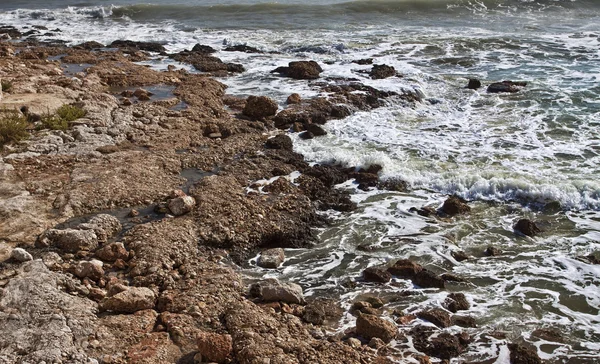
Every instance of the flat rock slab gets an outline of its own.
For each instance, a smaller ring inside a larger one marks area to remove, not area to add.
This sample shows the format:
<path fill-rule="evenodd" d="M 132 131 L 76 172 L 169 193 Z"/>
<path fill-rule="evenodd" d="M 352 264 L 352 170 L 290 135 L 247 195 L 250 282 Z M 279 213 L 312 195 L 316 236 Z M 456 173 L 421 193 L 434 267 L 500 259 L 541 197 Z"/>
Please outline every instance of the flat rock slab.
<path fill-rule="evenodd" d="M 19 109 L 23 106 L 27 106 L 30 112 L 38 114 L 53 113 L 60 107 L 65 104 L 68 104 L 71 100 L 52 94 L 9 94 L 5 93 L 0 103 L 0 108 L 15 109 Z"/>

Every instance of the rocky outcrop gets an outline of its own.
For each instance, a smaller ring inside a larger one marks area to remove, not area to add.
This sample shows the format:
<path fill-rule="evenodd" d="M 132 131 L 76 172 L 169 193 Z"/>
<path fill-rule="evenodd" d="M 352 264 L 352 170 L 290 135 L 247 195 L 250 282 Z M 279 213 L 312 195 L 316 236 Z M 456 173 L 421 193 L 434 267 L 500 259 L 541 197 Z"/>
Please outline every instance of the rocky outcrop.
<path fill-rule="evenodd" d="M 396 326 L 391 322 L 373 315 L 366 314 L 362 314 L 357 317 L 356 324 L 356 333 L 360 336 L 368 340 L 374 338 L 378 338 L 387 343 L 396 338 L 398 331 Z"/>
<path fill-rule="evenodd" d="M 417 314 L 417 317 L 430 322 L 435 325 L 441 328 L 445 328 L 451 326 L 451 318 L 449 313 L 443 309 L 439 308 L 435 308 L 422 311 Z"/>
<path fill-rule="evenodd" d="M 443 304 L 445 308 L 454 313 L 460 310 L 467 310 L 470 308 L 470 304 L 463 293 L 449 293 Z"/>
<path fill-rule="evenodd" d="M 277 103 L 273 100 L 265 96 L 249 96 L 247 100 L 246 99 L 246 104 L 242 112 L 246 116 L 250 117 L 252 119 L 256 120 L 268 117 L 273 116 L 277 113 L 278 107 Z"/>
<path fill-rule="evenodd" d="M 219 74 L 224 72 L 225 74 L 229 72 L 234 73 L 240 73 L 245 71 L 243 65 L 234 63 L 225 63 L 220 59 L 206 52 L 192 51 L 183 51 L 176 54 L 170 55 L 171 58 L 177 61 L 190 64 L 199 71 Z"/>
<path fill-rule="evenodd" d="M 287 67 L 278 67 L 270 73 L 279 73 L 280 75 L 296 79 L 305 79 L 310 80 L 319 78 L 320 73 L 324 71 L 317 62 L 313 61 L 296 61 L 294 62 L 290 62 Z"/>
<path fill-rule="evenodd" d="M 393 276 L 385 268 L 379 267 L 369 267 L 364 270 L 362 274 L 364 280 L 368 282 L 385 283 L 389 282 Z"/>
<path fill-rule="evenodd" d="M 373 66 L 369 74 L 369 76 L 373 79 L 382 79 L 394 76 L 396 75 L 396 71 L 394 67 L 383 64 L 381 65 L 373 65 Z"/>

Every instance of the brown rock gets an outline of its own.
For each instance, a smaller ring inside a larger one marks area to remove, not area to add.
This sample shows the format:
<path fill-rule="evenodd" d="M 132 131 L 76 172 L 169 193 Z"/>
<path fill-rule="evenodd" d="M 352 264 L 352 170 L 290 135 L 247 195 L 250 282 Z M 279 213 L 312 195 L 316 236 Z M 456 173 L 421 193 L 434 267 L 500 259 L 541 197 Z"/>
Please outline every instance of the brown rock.
<path fill-rule="evenodd" d="M 244 115 L 249 117 L 253 119 L 260 119 L 268 117 L 273 116 L 277 113 L 278 107 L 277 103 L 273 100 L 265 96 L 249 96 L 246 102 L 246 104 L 242 112 Z"/>
<path fill-rule="evenodd" d="M 288 67 L 279 67 L 271 72 L 274 73 L 278 73 L 284 76 L 293 78 L 298 79 L 315 79 L 319 78 L 319 75 L 323 70 L 317 62 L 313 61 L 297 61 L 293 62 L 289 62 Z"/>
<path fill-rule="evenodd" d="M 441 206 L 441 211 L 450 216 L 454 216 L 460 214 L 464 214 L 470 212 L 470 207 L 466 203 L 466 201 L 456 196 L 450 196 L 444 203 L 442 207 Z"/>
<path fill-rule="evenodd" d="M 396 276 L 404 278 L 411 278 L 413 277 L 423 270 L 422 266 L 407 259 L 398 259 L 393 265 L 388 268 L 388 272 Z"/>
<path fill-rule="evenodd" d="M 531 237 L 537 236 L 536 235 L 541 232 L 541 229 L 532 221 L 528 219 L 521 219 L 514 225 L 514 230 L 522 234 Z"/>
<path fill-rule="evenodd" d="M 430 271 L 424 269 L 417 273 L 412 279 L 413 283 L 418 286 L 422 288 L 438 288 L 442 289 L 445 288 L 445 281 L 439 276 Z"/>
<path fill-rule="evenodd" d="M 288 97 L 286 101 L 287 104 L 300 104 L 302 101 L 300 94 L 294 93 L 289 96 Z"/>
<path fill-rule="evenodd" d="M 394 76 L 396 75 L 396 72 L 394 67 L 383 64 L 384 65 L 374 65 L 369 74 L 372 79 L 382 79 Z"/>
<path fill-rule="evenodd" d="M 445 308 L 454 313 L 460 310 L 468 310 L 470 307 L 470 305 L 463 293 L 450 293 L 445 300 L 443 304 Z"/>
<path fill-rule="evenodd" d="M 89 251 L 98 248 L 98 238 L 93 230 L 86 230 L 66 229 L 64 230 L 50 229 L 43 234 L 38 241 L 38 244 L 42 246 L 54 246 L 66 252 L 75 253 L 81 250 Z"/>
<path fill-rule="evenodd" d="M 501 250 L 498 248 L 491 246 L 490 246 L 484 251 L 484 255 L 489 256 L 498 256 L 502 254 L 502 250 Z"/>
<path fill-rule="evenodd" d="M 542 361 L 536 351 L 521 344 L 510 344 L 508 345 L 510 352 L 510 364 L 541 364 Z"/>
<path fill-rule="evenodd" d="M 280 248 L 273 249 L 269 249 L 262 252 L 261 253 L 257 261 L 257 265 L 264 268 L 278 268 L 283 262 L 285 259 L 284 249 Z"/>
<path fill-rule="evenodd" d="M 453 315 L 452 318 L 452 325 L 457 326 L 468 328 L 476 328 L 477 326 L 476 319 L 472 317 L 468 316 Z"/>
<path fill-rule="evenodd" d="M 308 124 L 306 127 L 307 132 L 308 132 L 315 136 L 322 136 L 327 134 L 327 132 L 320 126 L 316 124 Z"/>
<path fill-rule="evenodd" d="M 487 89 L 487 93 L 514 93 L 518 92 L 528 84 L 525 82 L 501 81 L 503 82 L 498 82 L 490 84 Z"/>
<path fill-rule="evenodd" d="M 468 89 L 472 89 L 475 90 L 481 88 L 482 85 L 480 80 L 476 79 L 469 79 L 469 81 L 467 87 Z"/>
<path fill-rule="evenodd" d="M 151 289 L 144 287 L 131 287 L 125 291 L 118 293 L 113 296 L 105 298 L 100 302 L 99 307 L 102 311 L 109 311 L 121 313 L 132 313 L 141 310 L 154 308 L 156 297 L 155 293 Z"/>
<path fill-rule="evenodd" d="M 267 139 L 265 146 L 266 147 L 270 149 L 274 149 L 291 150 L 293 149 L 293 145 L 292 141 L 290 137 L 284 134 L 280 134 L 272 138 Z"/>
<path fill-rule="evenodd" d="M 101 278 L 104 274 L 102 266 L 102 262 L 95 260 L 90 261 L 82 261 L 77 264 L 74 270 L 75 275 L 80 278 L 89 278 L 95 281 Z"/>
<path fill-rule="evenodd" d="M 116 243 L 111 243 L 104 246 L 95 252 L 95 256 L 99 259 L 109 262 L 114 262 L 119 259 L 128 260 L 129 256 L 129 252 L 125 248 L 123 243 L 119 242 L 114 242 Z"/>
<path fill-rule="evenodd" d="M 452 251 L 451 254 L 452 257 L 459 262 L 469 259 L 469 257 L 465 252 L 461 251 Z"/>
<path fill-rule="evenodd" d="M 379 267 L 367 267 L 363 272 L 363 279 L 369 282 L 386 283 L 390 281 L 392 277 L 388 271 L 383 268 Z"/>
<path fill-rule="evenodd" d="M 174 198 L 168 201 L 168 207 L 171 213 L 175 216 L 180 216 L 185 214 L 191 212 L 193 208 L 196 204 L 196 202 L 194 198 L 190 196 L 185 196 L 181 197 Z"/>
<path fill-rule="evenodd" d="M 397 337 L 397 327 L 392 323 L 373 315 L 362 314 L 356 318 L 356 333 L 368 340 L 369 340 L 375 337 L 380 339 L 387 343 Z"/>
<path fill-rule="evenodd" d="M 198 353 L 202 355 L 202 360 L 206 362 L 212 362 L 221 363 L 225 362 L 230 355 L 233 349 L 232 342 L 232 337 L 229 335 L 205 332 L 200 332 L 197 336 Z"/>
<path fill-rule="evenodd" d="M 421 319 L 428 321 L 441 328 L 445 328 L 451 326 L 451 320 L 450 316 L 448 312 L 440 308 L 432 308 L 434 309 L 425 310 L 418 313 L 417 316 Z"/>

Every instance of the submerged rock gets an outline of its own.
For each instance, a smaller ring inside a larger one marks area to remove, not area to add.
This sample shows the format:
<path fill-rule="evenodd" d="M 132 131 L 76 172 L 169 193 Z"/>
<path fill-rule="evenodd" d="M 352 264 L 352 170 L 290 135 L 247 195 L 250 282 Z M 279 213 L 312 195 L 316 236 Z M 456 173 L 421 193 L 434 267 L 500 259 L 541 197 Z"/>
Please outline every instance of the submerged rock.
<path fill-rule="evenodd" d="M 521 219 L 514 225 L 514 230 L 522 234 L 531 237 L 537 236 L 536 235 L 541 232 L 541 229 L 532 221 L 528 219 Z"/>
<path fill-rule="evenodd" d="M 278 268 L 283 262 L 285 259 L 284 249 L 280 248 L 271 249 L 262 251 L 257 261 L 257 265 L 264 268 Z"/>
<path fill-rule="evenodd" d="M 490 246 L 484 251 L 484 255 L 487 256 L 498 256 L 502 254 L 502 250 L 501 250 L 498 248 L 491 246 Z"/>
<path fill-rule="evenodd" d="M 362 314 L 356 318 L 356 333 L 367 340 L 374 338 L 378 338 L 387 343 L 396 338 L 398 331 L 396 325 L 386 320 L 370 314 Z"/>
<path fill-rule="evenodd" d="M 466 203 L 466 201 L 462 199 L 457 196 L 450 196 L 443 204 L 440 210 L 449 216 L 453 216 L 470 212 L 470 207 Z"/>
<path fill-rule="evenodd" d="M 445 288 L 445 282 L 443 278 L 430 271 L 424 269 L 417 273 L 412 279 L 413 283 L 418 286 L 422 288 L 438 288 L 442 289 Z"/>
<path fill-rule="evenodd" d="M 475 90 L 481 88 L 482 86 L 481 81 L 477 79 L 469 79 L 468 86 L 467 84 L 467 89 L 471 89 Z"/>
<path fill-rule="evenodd" d="M 525 82 L 501 81 L 503 82 L 498 82 L 490 84 L 487 89 L 487 93 L 514 93 L 518 92 L 528 84 Z"/>

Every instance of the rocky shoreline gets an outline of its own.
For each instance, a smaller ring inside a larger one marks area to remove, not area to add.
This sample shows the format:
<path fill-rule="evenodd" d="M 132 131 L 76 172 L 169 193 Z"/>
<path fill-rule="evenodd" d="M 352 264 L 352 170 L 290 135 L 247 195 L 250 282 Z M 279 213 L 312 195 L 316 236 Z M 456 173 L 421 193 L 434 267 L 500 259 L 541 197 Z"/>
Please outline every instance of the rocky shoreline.
<path fill-rule="evenodd" d="M 474 319 L 453 313 L 470 308 L 464 295 L 451 293 L 441 307 L 420 312 L 418 317 L 438 327 L 408 325 L 417 317 L 396 313 L 394 322 L 380 313 L 384 303 L 372 296 L 356 302 L 351 311 L 357 318 L 356 327 L 340 334 L 326 325 L 339 319 L 342 310 L 336 302 L 318 298 L 304 299 L 301 286 L 269 279 L 249 286 L 235 268 L 262 250 L 262 267 L 277 267 L 283 259 L 281 248 L 306 248 L 315 243 L 312 228 L 328 223 L 317 211 L 331 209 L 347 213 L 355 207 L 347 192 L 334 188 L 338 184 L 354 178 L 360 189 L 378 186 L 397 191 L 407 187 L 402 181 L 379 181 L 379 165 L 351 168 L 309 164 L 294 149 L 286 130 L 301 133 L 302 138 L 319 137 L 327 120 L 345 117 L 356 111 L 377 108 L 389 97 L 409 105 L 420 100 L 419 95 L 383 92 L 348 79 L 311 81 L 330 96 L 303 100 L 297 95 L 289 95 L 287 108 L 280 110 L 276 102 L 259 94 L 243 99 L 226 94 L 226 87 L 212 77 L 243 71 L 243 65 L 224 63 L 201 45 L 168 57 L 205 73 L 191 73 L 172 65 L 163 73 L 136 63 L 166 51 L 159 44 L 123 41 L 109 45 L 87 43 L 72 47 L 28 41 L 0 43 L 0 78 L 3 82 L 2 114 L 26 119 L 28 139 L 5 141 L 0 157 L 0 362 L 95 363 L 389 363 L 401 360 L 424 363 L 457 357 L 470 343 L 469 335 L 461 329 L 450 332 L 437 329 L 474 326 Z M 417 286 L 442 288 L 447 280 L 410 261 L 401 260 L 388 267 L 369 267 L 362 276 L 366 281 L 388 282 L 392 275 L 412 280 Z M 304 60 L 273 70 L 283 77 L 318 80 L 320 65 Z M 45 122 L 66 104 L 86 113 L 57 129 Z M 451 197 L 440 211 L 419 208 L 415 213 L 449 216 L 469 211 L 464 201 Z M 518 344 L 511 348 L 513 362 L 541 363 L 536 353 Z M 406 341 L 409 336 L 416 350 L 401 350 L 387 345 L 391 340 Z M 395 77 L 395 70 L 374 66 L 373 77 Z M 160 97 L 152 91 L 157 85 L 170 91 Z M 522 223 L 534 233 L 537 227 Z"/>

